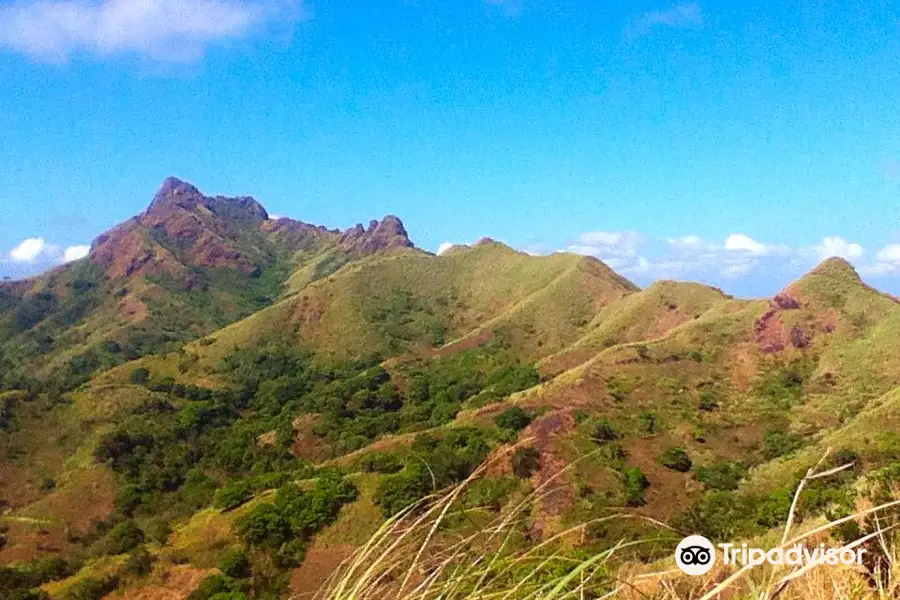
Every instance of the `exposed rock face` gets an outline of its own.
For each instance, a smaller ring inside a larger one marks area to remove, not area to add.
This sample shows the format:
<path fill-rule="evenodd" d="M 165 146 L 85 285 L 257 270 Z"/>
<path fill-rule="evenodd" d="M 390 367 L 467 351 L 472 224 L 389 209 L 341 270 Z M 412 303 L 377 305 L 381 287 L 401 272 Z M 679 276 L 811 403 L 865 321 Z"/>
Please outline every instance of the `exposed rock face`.
<path fill-rule="evenodd" d="M 772 303 L 775 307 L 786 310 L 792 310 L 799 309 L 801 305 L 797 299 L 785 292 L 781 292 L 773 298 Z"/>
<path fill-rule="evenodd" d="M 344 232 L 341 236 L 339 242 L 343 249 L 351 253 L 366 255 L 393 248 L 413 247 L 413 243 L 409 240 L 407 232 L 401 220 L 395 216 L 389 214 L 381 221 L 371 221 L 367 229 L 360 224 Z"/>
<path fill-rule="evenodd" d="M 272 221 L 264 208 L 252 197 L 207 197 L 191 184 L 174 177 L 165 180 L 144 212 L 97 238 L 91 248 L 91 261 L 104 267 L 111 278 L 129 277 L 142 274 L 169 273 L 190 289 L 189 266 L 232 268 L 248 276 L 258 273 L 270 256 L 252 240 L 261 238 L 289 250 L 309 250 L 329 243 L 351 254 L 362 256 L 394 248 L 413 246 L 402 223 L 397 217 L 387 216 L 381 221 L 372 221 L 367 229 L 359 225 L 343 233 L 285 218 Z"/>
<path fill-rule="evenodd" d="M 137 274 L 155 274 L 165 271 L 183 280 L 186 270 L 185 264 L 209 267 L 229 267 L 246 274 L 252 274 L 260 268 L 253 256 L 245 256 L 236 243 L 236 232 L 241 227 L 250 226 L 256 228 L 268 218 L 265 209 L 252 198 L 206 197 L 194 186 L 171 176 L 165 180 L 145 212 L 97 238 L 92 247 L 90 260 L 105 267 L 109 276 L 115 278 L 133 276 Z"/>

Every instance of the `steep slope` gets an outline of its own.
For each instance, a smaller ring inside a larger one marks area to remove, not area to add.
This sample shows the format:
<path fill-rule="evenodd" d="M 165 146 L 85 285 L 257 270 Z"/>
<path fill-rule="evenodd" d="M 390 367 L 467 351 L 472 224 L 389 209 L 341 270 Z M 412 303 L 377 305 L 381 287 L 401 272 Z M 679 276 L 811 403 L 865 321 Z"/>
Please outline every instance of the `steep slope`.
<path fill-rule="evenodd" d="M 636 288 L 595 259 L 568 254 L 533 257 L 492 241 L 437 257 L 413 249 L 358 261 L 308 286 L 271 307 L 216 333 L 212 344 L 195 349 L 209 366 L 234 349 L 275 339 L 340 357 L 393 356 L 409 352 L 429 351 L 447 353 L 478 346 L 498 337 L 524 359 L 532 360 L 556 351 L 577 339 L 598 312 L 609 303 L 634 292 Z"/>
<path fill-rule="evenodd" d="M 56 555 L 68 557 L 76 574 L 43 587 L 58 599 L 90 578 L 119 574 L 118 585 L 153 595 L 167 579 L 185 581 L 185 593 L 218 567 L 233 574 L 203 584 L 270 597 L 309 590 L 389 515 L 438 488 L 462 480 L 486 457 L 498 458 L 464 501 L 483 516 L 547 483 L 522 526 L 523 540 L 544 539 L 570 525 L 628 509 L 715 538 L 759 535 L 783 522 L 796 479 L 829 448 L 860 466 L 800 507 L 800 518 L 845 512 L 864 475 L 900 459 L 898 418 L 900 303 L 866 285 L 847 262 L 831 258 L 769 300 L 739 300 L 700 284 L 665 281 L 640 290 L 598 260 L 570 254 L 530 256 L 490 240 L 435 256 L 413 247 L 401 222 L 393 216 L 342 233 L 288 219 L 271 220 L 255 199 L 206 197 L 188 183 L 169 179 L 145 212 L 97 239 L 89 258 L 31 280 L 0 285 L 0 451 L 1 565 Z M 648 524 L 609 524 L 586 530 L 577 545 L 592 552 L 648 534 Z M 145 560 L 156 561 L 157 576 L 135 574 Z M 652 551 L 634 550 L 642 561 L 659 557 Z M 49 372 L 55 385 L 35 384 Z M 519 439 L 525 446 L 505 456 Z"/>
<path fill-rule="evenodd" d="M 118 363 L 180 344 L 247 316 L 277 301 L 292 273 L 307 270 L 302 283 L 290 282 L 295 290 L 351 261 L 413 245 L 396 216 L 341 232 L 288 219 L 270 220 L 264 208 L 251 197 L 207 197 L 190 184 L 170 177 L 162 185 L 145 212 L 99 236 L 92 245 L 89 257 L 31 280 L 0 284 L 0 361 L 7 347 L 4 373 L 9 385 L 25 385 L 29 377 L 53 378 L 53 385 L 67 390 L 93 374 Z"/>
<path fill-rule="evenodd" d="M 586 334 L 569 346 L 542 361 L 542 369 L 549 373 L 558 373 L 576 366 L 607 348 L 620 344 L 659 338 L 672 329 L 687 321 L 700 318 L 706 311 L 725 302 L 729 298 L 719 290 L 698 284 L 669 281 L 661 281 L 653 284 L 646 289 L 613 302 L 603 308 L 589 326 Z"/>
<path fill-rule="evenodd" d="M 743 301 L 701 294 L 713 302 L 700 302 L 703 312 L 657 337 L 644 333 L 593 354 L 585 352 L 574 367 L 543 386 L 514 398 L 518 406 L 549 411 L 525 435 L 539 431 L 538 444 L 548 466 L 565 464 L 579 457 L 572 449 L 590 450 L 589 429 L 578 424 L 577 413 L 609 423 L 623 452 L 623 466 L 641 469 L 649 482 L 640 510 L 658 518 L 670 519 L 704 499 L 704 487 L 696 478 L 696 467 L 712 468 L 733 461 L 758 468 L 746 475 L 750 491 L 771 493 L 793 485 L 796 476 L 817 460 L 829 445 L 838 442 L 858 453 L 862 462 L 871 468 L 900 457 L 900 444 L 888 443 L 870 416 L 858 421 L 883 403 L 882 395 L 894 393 L 900 381 L 900 358 L 890 349 L 900 316 L 900 303 L 864 284 L 848 262 L 830 259 L 768 301 Z M 616 493 L 619 484 L 604 455 L 587 461 L 571 479 L 573 487 L 588 486 L 599 494 Z M 683 448 L 694 463 L 693 475 L 665 467 L 658 458 L 670 447 Z M 575 514 L 575 494 L 544 508 L 553 514 Z M 809 449 L 781 467 L 763 468 L 771 459 L 806 445 Z M 852 440 L 848 431 L 875 428 L 865 439 Z M 503 405 L 481 410 L 481 420 L 502 410 Z M 644 302 L 640 292 L 617 303 Z M 598 331 L 604 331 L 604 322 L 622 326 L 614 319 L 607 322 L 600 313 Z M 658 311 L 649 310 L 650 322 L 657 322 Z M 563 353 L 578 351 L 581 341 Z"/>

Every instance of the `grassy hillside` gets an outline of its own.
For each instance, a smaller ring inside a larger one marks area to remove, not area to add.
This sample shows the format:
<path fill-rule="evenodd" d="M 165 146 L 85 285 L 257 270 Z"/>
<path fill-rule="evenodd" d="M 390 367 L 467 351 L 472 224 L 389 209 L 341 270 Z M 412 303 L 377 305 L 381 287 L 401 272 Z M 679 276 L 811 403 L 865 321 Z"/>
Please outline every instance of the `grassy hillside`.
<path fill-rule="evenodd" d="M 187 184 L 170 180 L 145 213 L 99 239 L 92 256 L 29 281 L 0 286 L 0 565 L 0 591 L 14 598 L 99 598 L 111 592 L 129 598 L 279 598 L 310 592 L 370 537 L 391 533 L 394 515 L 427 521 L 431 494 L 447 488 L 460 512 L 448 512 L 430 538 L 442 548 L 499 520 L 515 557 L 546 548 L 551 556 L 536 573 L 550 583 L 572 562 L 616 550 L 594 592 L 613 590 L 609 573 L 666 563 L 681 532 L 701 533 L 715 539 L 770 539 L 786 524 L 794 492 L 808 469 L 852 465 L 829 479 L 806 484 L 792 520 L 801 528 L 846 516 L 894 493 L 900 449 L 896 428 L 900 365 L 893 343 L 900 328 L 900 303 L 864 284 L 849 264 L 832 258 L 769 300 L 739 300 L 703 285 L 664 281 L 641 291 L 599 261 L 566 253 L 532 257 L 490 240 L 435 256 L 412 248 L 400 221 L 392 217 L 341 233 L 288 220 L 270 221 L 255 200 L 205 197 Z M 838 541 L 871 530 L 871 523 L 860 517 L 831 534 Z"/>

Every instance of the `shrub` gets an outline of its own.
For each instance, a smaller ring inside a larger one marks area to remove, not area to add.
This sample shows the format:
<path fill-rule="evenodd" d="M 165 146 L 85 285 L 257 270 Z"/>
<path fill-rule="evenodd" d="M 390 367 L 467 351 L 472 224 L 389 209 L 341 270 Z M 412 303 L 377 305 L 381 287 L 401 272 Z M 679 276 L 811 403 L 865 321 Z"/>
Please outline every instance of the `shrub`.
<path fill-rule="evenodd" d="M 782 488 L 775 491 L 767 498 L 757 505 L 755 518 L 757 523 L 762 526 L 768 528 L 780 527 L 786 522 L 787 518 L 793 498 L 793 494 L 791 490 Z"/>
<path fill-rule="evenodd" d="M 290 526 L 288 522 L 274 504 L 266 503 L 257 506 L 250 512 L 236 522 L 238 535 L 249 544 L 257 546 L 265 545 L 275 549 L 285 542 L 290 533 Z"/>
<path fill-rule="evenodd" d="M 379 505 L 385 517 L 389 517 L 412 505 L 435 490 L 437 481 L 432 479 L 431 474 L 424 464 L 417 461 L 407 464 L 402 471 L 382 477 L 374 497 L 375 504 Z"/>
<path fill-rule="evenodd" d="M 695 477 L 704 485 L 706 489 L 711 489 L 728 491 L 737 489 L 741 480 L 746 476 L 747 470 L 746 466 L 742 463 L 738 462 L 723 462 L 709 466 L 699 467 L 696 471 Z"/>
<path fill-rule="evenodd" d="M 313 490 L 305 491 L 293 484 L 286 485 L 278 490 L 274 503 L 262 504 L 236 522 L 237 533 L 247 544 L 270 552 L 281 566 L 293 566 L 302 561 L 306 541 L 314 534 L 335 520 L 343 505 L 356 499 L 358 494 L 356 488 L 338 474 L 326 472 L 319 477 Z"/>
<path fill-rule="evenodd" d="M 410 449 L 413 455 L 401 472 L 383 477 L 375 494 L 375 501 L 382 509 L 383 514 L 387 517 L 391 516 L 438 489 L 463 480 L 471 474 L 488 454 L 489 448 L 484 439 L 484 433 L 474 428 L 455 428 L 439 435 L 431 434 L 417 436 Z"/>
<path fill-rule="evenodd" d="M 172 528 L 168 522 L 162 519 L 156 519 L 147 524 L 146 532 L 150 540 L 159 544 L 164 545 L 172 532 Z"/>
<path fill-rule="evenodd" d="M 519 407 L 511 407 L 506 410 L 495 418 L 495 422 L 499 428 L 517 432 L 525 428 L 531 423 L 532 417 Z"/>
<path fill-rule="evenodd" d="M 109 576 L 105 578 L 88 577 L 78 582 L 71 586 L 65 596 L 66 600 L 99 600 L 117 588 L 119 582 L 118 578 L 114 576 Z"/>
<path fill-rule="evenodd" d="M 720 398 L 719 394 L 715 391 L 706 389 L 701 392 L 698 407 L 702 411 L 708 412 L 713 411 L 719 408 L 720 404 L 719 402 Z"/>
<path fill-rule="evenodd" d="M 135 577 L 143 577 L 147 575 L 152 571 L 153 563 L 153 558 L 144 546 L 140 546 L 131 553 L 126 560 L 123 566 L 124 573 Z"/>
<path fill-rule="evenodd" d="M 129 520 L 118 524 L 108 534 L 106 540 L 108 553 L 113 554 L 123 554 L 134 549 L 145 541 L 144 533 L 133 520 Z"/>
<path fill-rule="evenodd" d="M 727 492 L 714 490 L 706 492 L 694 502 L 690 508 L 677 516 L 672 521 L 673 526 L 683 533 L 697 534 L 702 535 L 712 540 L 729 540 L 751 532 L 748 528 L 752 524 L 751 520 L 754 516 L 754 509 L 751 503 L 732 492 Z"/>
<path fill-rule="evenodd" d="M 511 459 L 512 472 L 518 477 L 524 479 L 530 478 L 534 472 L 538 470 L 540 466 L 540 452 L 536 449 L 532 447 L 519 447 L 514 453 Z"/>
<path fill-rule="evenodd" d="M 770 460 L 793 453 L 803 445 L 803 441 L 800 436 L 775 430 L 769 430 L 764 433 L 763 442 L 763 454 L 766 459 Z"/>
<path fill-rule="evenodd" d="M 645 492 L 650 484 L 643 472 L 638 467 L 625 468 L 624 474 L 625 476 L 626 500 L 626 505 L 633 507 L 640 506 L 645 504 Z"/>
<path fill-rule="evenodd" d="M 368 473 L 380 473 L 385 474 L 396 473 L 402 470 L 404 466 L 404 462 L 399 455 L 391 453 L 385 453 L 379 452 L 377 453 L 369 453 L 362 457 L 358 462 L 359 468 Z"/>
<path fill-rule="evenodd" d="M 249 481 L 242 479 L 230 481 L 222 488 L 217 491 L 215 496 L 214 505 L 224 511 L 232 510 L 246 503 L 251 498 L 251 487 Z"/>
<path fill-rule="evenodd" d="M 144 385 L 149 381 L 150 377 L 150 372 L 147 368 L 141 367 L 133 370 L 130 376 L 130 380 L 133 384 L 138 385 Z"/>
<path fill-rule="evenodd" d="M 241 548 L 237 548 L 229 551 L 222 555 L 218 564 L 219 569 L 228 577 L 236 579 L 243 579 L 250 576 L 250 563 L 246 552 Z"/>
<path fill-rule="evenodd" d="M 669 447 L 659 457 L 659 462 L 664 466 L 672 470 L 680 472 L 686 472 L 690 470 L 692 466 L 692 462 L 687 453 L 683 448 L 677 447 Z"/>
<path fill-rule="evenodd" d="M 218 575 L 210 575 L 204 579 L 196 589 L 188 596 L 187 600 L 211 600 L 214 598 L 219 598 L 221 594 L 226 594 L 225 598 L 234 598 L 234 596 L 228 596 L 227 594 L 240 593 L 234 580 L 226 576 Z"/>
<path fill-rule="evenodd" d="M 607 381 L 606 387 L 608 392 L 616 402 L 621 402 L 625 400 L 631 390 L 631 384 L 627 377 L 621 374 L 617 374 Z"/>
<path fill-rule="evenodd" d="M 657 417 L 652 413 L 647 411 L 643 411 L 638 415 L 639 425 L 639 429 L 643 432 L 649 434 L 655 433 L 661 429 Z"/>
<path fill-rule="evenodd" d="M 480 507 L 498 511 L 502 507 L 503 503 L 518 486 L 518 482 L 513 477 L 483 477 L 473 482 L 465 492 L 464 501 L 467 507 Z"/>
<path fill-rule="evenodd" d="M 606 419 L 587 420 L 586 425 L 589 435 L 594 442 L 609 442 L 619 439 L 619 435 L 611 423 Z"/>

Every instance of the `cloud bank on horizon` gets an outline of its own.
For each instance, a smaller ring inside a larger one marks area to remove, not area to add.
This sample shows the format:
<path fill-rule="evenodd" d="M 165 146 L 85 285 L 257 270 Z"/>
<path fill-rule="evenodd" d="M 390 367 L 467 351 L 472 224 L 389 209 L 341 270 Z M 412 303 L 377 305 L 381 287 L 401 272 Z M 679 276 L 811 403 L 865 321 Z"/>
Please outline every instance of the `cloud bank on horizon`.
<path fill-rule="evenodd" d="M 801 246 L 763 242 L 745 233 L 731 233 L 720 241 L 708 239 L 695 234 L 659 239 L 651 238 L 637 231 L 598 231 L 583 232 L 565 246 L 555 247 L 545 244 L 519 246 L 519 250 L 535 255 L 561 251 L 596 257 L 621 274 L 643 283 L 661 279 L 691 280 L 716 285 L 719 280 L 735 282 L 750 276 L 765 276 L 779 284 L 828 258 L 838 257 L 850 261 L 863 276 L 876 279 L 900 276 L 900 244 L 887 244 L 873 253 L 868 251 L 859 243 L 836 236 L 826 236 L 817 244 Z M 0 256 L 0 270 L 16 276 L 34 275 L 48 268 L 82 259 L 89 255 L 90 245 L 75 245 L 66 247 L 46 241 L 43 237 L 28 237 Z M 440 256 L 456 245 L 472 245 L 445 241 L 436 248 L 435 253 Z"/>
<path fill-rule="evenodd" d="M 39 0 L 19 0 L 0 8 L 0 47 L 43 62 L 66 62 L 74 54 L 83 52 L 98 57 L 122 54 L 134 54 L 149 59 L 170 62 L 191 62 L 203 57 L 208 47 L 214 43 L 243 38 L 276 21 L 297 21 L 305 15 L 299 0 L 256 1 L 216 0 L 70 0 L 59 1 Z"/>
<path fill-rule="evenodd" d="M 846 240 L 839 236 L 826 236 L 817 244 L 806 246 L 768 243 L 757 240 L 745 233 L 731 233 L 721 242 L 707 240 L 695 234 L 655 241 L 656 253 L 644 237 L 634 232 L 610 232 L 596 231 L 582 234 L 564 250 L 597 257 L 624 274 L 652 279 L 671 278 L 696 278 L 704 280 L 717 276 L 733 279 L 755 272 L 777 273 L 806 268 L 830 257 L 844 258 L 854 264 L 863 276 L 876 277 L 900 274 L 900 244 L 891 244 L 879 249 L 871 259 L 860 243 Z"/>
<path fill-rule="evenodd" d="M 802 246 L 762 242 L 742 232 L 731 233 L 720 241 L 713 241 L 694 234 L 662 239 L 652 239 L 637 231 L 590 231 L 581 234 L 565 247 L 549 249 L 544 245 L 541 251 L 535 251 L 535 247 L 519 248 L 532 254 L 544 254 L 555 251 L 564 251 L 598 258 L 620 273 L 644 282 L 661 279 L 693 280 L 714 284 L 718 278 L 734 281 L 750 275 L 783 275 L 787 277 L 807 270 L 824 260 L 834 257 L 842 258 L 852 263 L 863 276 L 874 278 L 900 276 L 900 244 L 889 244 L 870 254 L 860 243 L 847 240 L 839 236 L 826 236 L 817 244 Z M 436 249 L 436 254 L 441 255 L 456 244 L 446 240 Z"/>

